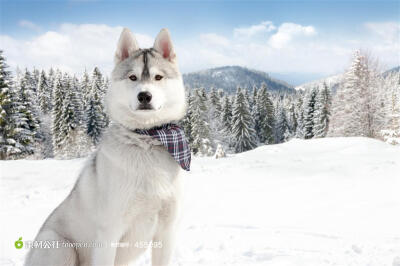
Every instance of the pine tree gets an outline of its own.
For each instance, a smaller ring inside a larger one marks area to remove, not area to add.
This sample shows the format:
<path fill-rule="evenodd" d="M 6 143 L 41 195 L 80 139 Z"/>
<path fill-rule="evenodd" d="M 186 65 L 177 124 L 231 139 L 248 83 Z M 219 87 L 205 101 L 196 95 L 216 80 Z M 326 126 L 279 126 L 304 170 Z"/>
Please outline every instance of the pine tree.
<path fill-rule="evenodd" d="M 50 69 L 47 76 L 48 85 L 49 93 L 50 111 L 51 111 L 53 107 L 52 105 L 54 101 L 53 100 L 54 86 L 54 82 L 56 77 L 56 73 L 53 68 L 50 68 Z"/>
<path fill-rule="evenodd" d="M 225 135 L 226 136 L 230 136 L 232 129 L 232 105 L 228 95 L 225 95 L 222 100 L 222 109 L 220 119 L 221 119 L 222 131 Z"/>
<path fill-rule="evenodd" d="M 192 125 L 192 113 L 193 107 L 192 103 L 193 101 L 193 97 L 191 92 L 189 92 L 186 98 L 188 108 L 187 109 L 185 116 L 182 120 L 181 124 L 184 130 L 186 138 L 188 139 L 190 145 L 192 145 L 193 139 L 191 131 Z"/>
<path fill-rule="evenodd" d="M 257 92 L 256 96 L 254 100 L 254 107 L 252 113 L 253 117 L 255 121 L 255 128 L 258 138 L 261 143 L 270 144 L 274 142 L 274 132 L 275 120 L 274 109 L 273 104 L 270 98 L 269 94 L 265 85 L 263 85 Z"/>
<path fill-rule="evenodd" d="M 279 103 L 277 109 L 277 120 L 276 127 L 277 143 L 281 143 L 286 141 L 290 138 L 291 134 L 290 134 L 288 122 L 286 113 L 285 108 L 284 108 L 282 103 Z"/>
<path fill-rule="evenodd" d="M 290 105 L 290 106 L 288 110 L 288 123 L 290 131 L 293 135 L 296 135 L 298 123 L 297 121 L 298 121 L 295 104 L 293 98 L 290 104 Z"/>
<path fill-rule="evenodd" d="M 303 97 L 304 99 L 304 94 L 302 93 L 300 93 L 299 97 L 298 97 L 295 105 L 295 109 L 297 120 L 297 126 L 295 136 L 298 138 L 304 138 L 305 135 L 304 130 L 304 110 L 303 106 L 304 104 Z"/>
<path fill-rule="evenodd" d="M 33 134 L 34 138 L 32 145 L 37 147 L 42 139 L 40 128 L 40 124 L 39 115 L 37 108 L 37 104 L 35 92 L 36 88 L 35 87 L 35 82 L 33 78 L 31 73 L 26 69 L 25 72 L 20 82 L 19 87 L 18 97 L 21 104 L 21 111 L 25 113 L 24 116 L 26 117 L 25 124 L 25 129 L 29 131 Z M 36 148 L 32 147 L 32 151 Z"/>
<path fill-rule="evenodd" d="M 391 73 L 386 77 L 382 80 L 383 84 L 383 89 L 386 93 L 385 96 L 386 100 L 385 111 L 385 123 L 384 127 L 381 131 L 381 135 L 385 142 L 395 145 L 400 145 L 400 73 L 399 72 L 395 73 Z"/>
<path fill-rule="evenodd" d="M 256 133 L 254 129 L 254 121 L 251 115 L 248 102 L 245 95 L 245 92 L 238 87 L 236 94 L 235 100 L 233 108 L 232 119 L 232 132 L 235 143 L 235 152 L 242 152 L 254 149 L 257 145 Z"/>
<path fill-rule="evenodd" d="M 43 114 L 46 114 L 50 112 L 51 108 L 50 96 L 51 92 L 49 85 L 48 79 L 47 79 L 45 71 L 42 70 L 38 81 L 37 94 L 38 92 L 38 102 L 40 109 Z"/>
<path fill-rule="evenodd" d="M 97 125 L 101 127 L 97 130 L 100 132 L 93 135 L 101 134 L 102 132 L 108 125 L 109 123 L 109 120 L 106 114 L 104 102 L 104 98 L 106 90 L 104 82 L 103 77 L 100 71 L 96 66 L 93 71 L 92 77 L 92 81 L 90 95 L 90 102 L 91 101 L 97 105 L 95 108 L 99 112 L 98 117 L 102 121 L 98 121 Z M 96 145 L 98 140 L 94 141 L 94 138 L 93 140 Z M 97 99 L 92 100 L 94 99 L 93 98 L 99 98 Z"/>
<path fill-rule="evenodd" d="M 104 108 L 103 101 L 101 97 L 103 94 L 103 81 L 102 76 L 100 72 L 97 67 L 93 70 L 92 80 L 92 84 L 90 92 L 88 98 L 86 113 L 86 126 L 87 134 L 90 138 L 93 144 L 97 145 L 100 140 L 102 133 L 106 126 L 107 121 Z"/>
<path fill-rule="evenodd" d="M 213 146 L 210 134 L 210 130 L 207 113 L 207 108 L 206 104 L 207 98 L 205 94 L 205 90 L 201 89 L 194 89 L 193 92 L 192 110 L 191 133 L 193 139 L 192 148 L 194 153 L 199 155 L 208 156 L 213 156 Z"/>
<path fill-rule="evenodd" d="M 91 139 L 93 143 L 93 144 L 97 145 L 100 140 L 101 136 L 104 126 L 104 116 L 101 114 L 103 113 L 101 100 L 98 92 L 94 91 L 89 100 L 87 110 L 86 109 L 87 117 L 86 126 L 88 135 Z"/>
<path fill-rule="evenodd" d="M 91 89 L 91 81 L 89 75 L 85 69 L 83 76 L 80 83 L 80 89 L 82 96 L 82 110 L 87 110 L 88 108 L 88 104 L 90 99 Z M 86 115 L 84 115 L 83 119 L 86 121 Z"/>
<path fill-rule="evenodd" d="M 332 104 L 332 119 L 331 121 L 329 135 L 334 136 L 359 136 L 376 137 L 384 123 L 383 93 L 379 85 L 379 80 L 380 74 L 376 68 L 376 64 L 372 61 L 371 57 L 357 50 L 353 56 L 352 64 L 344 76 L 344 79 L 336 94 Z"/>
<path fill-rule="evenodd" d="M 253 86 L 252 94 L 251 95 L 251 99 L 249 103 L 250 104 L 250 108 L 253 110 L 257 103 L 258 94 L 258 90 L 257 86 Z M 262 89 L 262 87 L 266 87 L 265 83 L 263 83 L 261 87 Z"/>
<path fill-rule="evenodd" d="M 63 128 L 62 130 L 63 124 L 64 100 L 66 95 L 65 86 L 66 77 L 61 77 L 61 73 L 58 73 L 54 80 L 53 108 L 53 117 L 52 130 L 54 155 L 58 156 L 62 156 L 62 144 L 65 136 L 63 134 Z"/>
<path fill-rule="evenodd" d="M 67 158 L 74 158 L 79 157 L 84 154 L 86 148 L 85 141 L 85 136 L 84 131 L 82 127 L 81 120 L 81 104 L 79 96 L 79 90 L 77 85 L 77 81 L 75 77 L 71 79 L 67 79 L 64 89 L 66 93 L 65 94 L 65 98 L 63 104 L 62 119 L 61 134 L 63 137 L 61 141 L 62 153 L 62 157 Z"/>
<path fill-rule="evenodd" d="M 315 105 L 315 111 L 314 120 L 313 135 L 318 138 L 321 137 L 325 137 L 327 134 L 329 127 L 330 116 L 331 96 L 330 91 L 326 83 L 324 83 L 323 86 L 318 92 Z"/>
<path fill-rule="evenodd" d="M 77 77 L 75 76 L 74 75 L 71 81 L 71 89 L 73 93 L 72 97 L 73 99 L 73 105 L 74 111 L 76 114 L 78 127 L 83 127 L 85 124 L 84 115 L 83 102 L 83 98 L 81 90 L 80 83 Z"/>
<path fill-rule="evenodd" d="M 315 106 L 317 93 L 319 91 L 315 88 L 312 89 L 306 94 L 304 104 L 304 135 L 305 139 L 310 139 L 314 137 L 313 131 L 314 125 Z"/>
<path fill-rule="evenodd" d="M 34 88 L 33 90 L 36 95 L 37 93 L 40 77 L 40 75 L 41 75 L 39 70 L 34 67 L 34 68 L 32 72 L 32 85 Z"/>
<path fill-rule="evenodd" d="M 33 152 L 32 146 L 33 140 L 33 134 L 27 127 L 26 123 L 27 119 L 24 107 L 20 102 L 16 92 L 13 87 L 11 74 L 7 69 L 6 59 L 3 55 L 3 51 L 0 50 L 0 160 L 18 158 Z"/>

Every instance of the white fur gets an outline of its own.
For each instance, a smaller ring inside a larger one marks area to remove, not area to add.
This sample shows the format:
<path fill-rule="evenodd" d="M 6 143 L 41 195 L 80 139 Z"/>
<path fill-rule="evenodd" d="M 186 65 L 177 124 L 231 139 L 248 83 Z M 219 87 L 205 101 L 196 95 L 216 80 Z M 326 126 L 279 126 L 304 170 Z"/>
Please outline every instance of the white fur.
<path fill-rule="evenodd" d="M 176 120 L 181 119 L 185 111 L 184 90 L 181 75 L 177 71 L 176 58 L 171 58 L 173 51 L 167 30 L 162 30 L 160 40 L 169 42 L 170 52 L 168 57 L 159 57 L 167 62 L 154 61 L 149 71 L 151 77 L 166 71 L 165 67 L 176 68 L 170 73 L 178 73 L 160 81 L 134 82 L 127 78 L 116 78 L 118 72 L 113 72 L 112 85 L 107 96 L 107 107 L 113 123 L 104 135 L 98 149 L 88 161 L 69 196 L 50 215 L 38 233 L 36 240 L 55 240 L 72 243 L 83 242 L 96 242 L 108 246 L 101 248 L 84 248 L 32 249 L 28 255 L 25 265 L 125 265 L 137 258 L 146 249 L 135 247 L 135 243 L 161 243 L 163 247 L 152 247 L 152 266 L 168 265 L 172 254 L 181 198 L 181 176 L 182 170 L 179 165 L 159 142 L 148 136 L 135 134 L 130 129 L 151 127 Z M 138 49 L 136 41 L 129 30 L 124 29 L 121 35 L 115 58 L 116 70 Z M 138 110 L 137 94 L 142 91 L 149 91 L 153 94 L 152 104 L 155 110 Z M 109 247 L 110 243 L 124 243 L 129 242 L 132 247 Z M 140 75 L 141 68 L 139 61 L 130 71 Z M 159 46 L 156 39 L 155 47 Z"/>

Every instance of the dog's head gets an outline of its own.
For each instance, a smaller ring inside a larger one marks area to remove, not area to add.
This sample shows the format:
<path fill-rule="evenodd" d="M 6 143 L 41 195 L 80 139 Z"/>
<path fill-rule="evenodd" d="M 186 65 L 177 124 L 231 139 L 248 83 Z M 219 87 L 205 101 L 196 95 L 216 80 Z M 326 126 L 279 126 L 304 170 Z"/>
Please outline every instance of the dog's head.
<path fill-rule="evenodd" d="M 179 71 L 175 52 L 167 29 L 162 29 L 156 38 L 155 42 L 153 47 L 148 49 L 140 49 L 135 38 L 129 29 L 125 28 L 122 32 L 120 37 L 115 55 L 115 66 L 111 78 L 111 84 L 106 97 L 107 106 L 111 119 L 131 129 L 146 129 L 180 119 L 184 116 L 186 109 L 185 92 L 181 75 Z"/>

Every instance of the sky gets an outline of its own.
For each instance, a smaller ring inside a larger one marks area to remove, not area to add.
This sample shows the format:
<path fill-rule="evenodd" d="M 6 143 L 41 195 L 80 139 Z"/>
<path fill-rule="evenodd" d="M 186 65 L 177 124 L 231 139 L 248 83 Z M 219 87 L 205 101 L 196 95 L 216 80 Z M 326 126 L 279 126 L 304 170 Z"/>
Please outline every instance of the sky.
<path fill-rule="evenodd" d="M 119 35 L 124 27 L 129 27 L 142 47 L 151 47 L 157 34 L 161 28 L 169 28 L 181 69 L 185 73 L 215 67 L 229 65 L 238 65 L 268 72 L 274 77 L 283 79 L 294 85 L 315 79 L 343 72 L 349 65 L 352 53 L 357 49 L 364 49 L 379 59 L 383 69 L 387 69 L 400 65 L 400 1 L 361 1 L 335 1 L 331 0 L 285 1 L 272 0 L 268 1 L 224 1 L 220 0 L 196 1 L 146 1 L 46 0 L 0 0 L 0 44 L 11 68 L 46 68 L 54 67 L 73 73 L 82 73 L 86 68 L 89 72 L 94 66 L 98 66 L 108 75 L 113 67 L 113 58 Z"/>

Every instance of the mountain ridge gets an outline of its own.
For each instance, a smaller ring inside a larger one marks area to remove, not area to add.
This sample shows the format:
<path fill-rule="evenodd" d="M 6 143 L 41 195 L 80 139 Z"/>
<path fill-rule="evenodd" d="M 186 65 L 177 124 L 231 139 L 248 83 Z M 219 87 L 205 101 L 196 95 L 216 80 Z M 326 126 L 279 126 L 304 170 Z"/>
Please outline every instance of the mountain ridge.
<path fill-rule="evenodd" d="M 255 86 L 261 86 L 261 84 L 265 83 L 270 91 L 277 91 L 294 92 L 294 86 L 291 85 L 284 81 L 271 77 L 268 73 L 261 71 L 239 66 L 223 66 L 221 67 L 211 68 L 189 73 L 183 74 L 183 80 L 186 87 L 190 89 L 202 87 L 208 90 L 211 88 L 223 89 L 230 93 L 234 93 L 238 87 L 251 89 Z"/>

